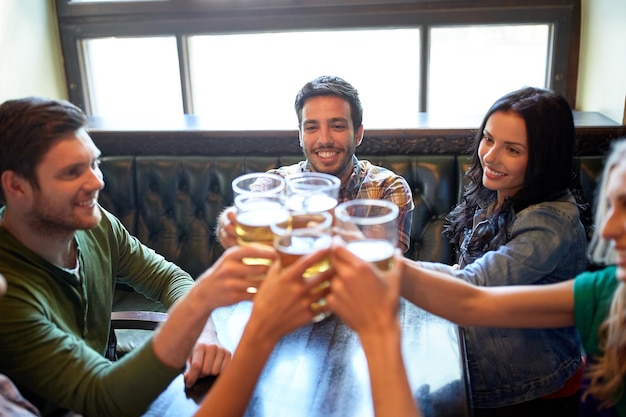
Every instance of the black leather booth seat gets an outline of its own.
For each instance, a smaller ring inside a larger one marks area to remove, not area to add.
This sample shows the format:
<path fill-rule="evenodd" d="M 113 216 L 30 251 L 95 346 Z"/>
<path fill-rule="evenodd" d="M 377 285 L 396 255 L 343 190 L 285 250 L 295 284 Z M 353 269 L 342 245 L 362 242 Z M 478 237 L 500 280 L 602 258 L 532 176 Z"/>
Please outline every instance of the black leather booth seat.
<path fill-rule="evenodd" d="M 224 157 L 184 156 L 178 157 L 166 156 L 144 157 L 118 156 L 103 158 L 101 166 L 104 174 L 105 186 L 100 198 L 101 205 L 120 218 L 128 230 L 149 246 L 190 273 L 194 278 L 211 265 L 223 251 L 214 234 L 217 216 L 224 208 L 232 204 L 231 180 L 245 172 L 265 171 L 271 168 L 299 161 L 298 157 L 279 158 L 263 157 Z M 441 237 L 443 218 L 458 199 L 460 174 L 456 156 L 416 156 L 362 157 L 376 164 L 388 167 L 406 178 L 412 189 L 415 205 L 410 247 L 407 256 L 416 259 L 453 262 L 454 257 L 450 247 Z"/>
<path fill-rule="evenodd" d="M 276 157 L 263 156 L 245 157 L 217 156 L 113 156 L 102 158 L 101 167 L 106 185 L 100 195 L 100 204 L 119 218 L 128 230 L 167 259 L 175 263 L 195 277 L 213 264 L 223 251 L 214 234 L 217 217 L 224 208 L 232 205 L 231 181 L 237 176 L 249 172 L 262 171 L 300 161 L 300 156 Z M 463 155 L 405 155 L 375 156 L 359 155 L 360 158 L 391 169 L 405 178 L 411 187 L 415 206 L 410 247 L 405 256 L 414 259 L 454 263 L 455 257 L 450 244 L 441 237 L 444 217 L 459 200 L 463 190 L 463 173 L 467 167 L 467 157 Z M 603 156 L 584 156 L 575 159 L 583 188 L 585 201 L 592 202 L 597 179 L 602 169 Z M 163 306 L 141 296 L 122 284 L 116 290 L 113 311 L 128 310 L 164 311 Z M 117 330 L 119 352 L 127 352 L 146 338 L 149 333 L 139 330 Z"/>
<path fill-rule="evenodd" d="M 300 157 L 227 157 L 189 156 L 117 156 L 103 158 L 101 166 L 106 182 L 99 201 L 105 208 L 118 216 L 132 234 L 195 277 L 211 265 L 223 251 L 214 234 L 217 218 L 222 209 L 232 204 L 231 180 L 242 173 L 260 171 L 296 162 Z M 375 156 L 360 155 L 360 159 L 367 159 L 375 164 L 387 167 L 404 177 L 411 187 L 415 206 L 411 236 L 411 244 L 406 256 L 415 259 L 453 263 L 455 256 L 449 244 L 441 236 L 444 217 L 459 200 L 462 192 L 462 175 L 467 165 L 467 157 L 451 155 L 411 155 Z M 602 168 L 602 156 L 587 156 L 577 158 L 585 199 L 592 201 L 596 179 Z"/>

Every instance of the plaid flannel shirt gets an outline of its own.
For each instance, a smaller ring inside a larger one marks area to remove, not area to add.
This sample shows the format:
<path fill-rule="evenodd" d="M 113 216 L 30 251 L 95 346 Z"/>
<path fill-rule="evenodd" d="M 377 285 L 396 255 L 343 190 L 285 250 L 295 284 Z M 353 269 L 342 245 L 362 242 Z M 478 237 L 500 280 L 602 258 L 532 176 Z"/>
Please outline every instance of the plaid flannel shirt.
<path fill-rule="evenodd" d="M 398 222 L 398 230 L 399 242 L 404 245 L 403 252 L 409 248 L 412 217 L 414 206 L 411 189 L 403 177 L 386 168 L 374 165 L 365 160 L 359 160 L 353 155 L 353 171 L 349 181 L 341 186 L 339 194 L 339 203 L 356 199 L 382 199 L 394 202 L 399 207 Z M 308 161 L 300 161 L 299 163 L 267 171 L 283 176 L 303 172 L 311 171 Z"/>

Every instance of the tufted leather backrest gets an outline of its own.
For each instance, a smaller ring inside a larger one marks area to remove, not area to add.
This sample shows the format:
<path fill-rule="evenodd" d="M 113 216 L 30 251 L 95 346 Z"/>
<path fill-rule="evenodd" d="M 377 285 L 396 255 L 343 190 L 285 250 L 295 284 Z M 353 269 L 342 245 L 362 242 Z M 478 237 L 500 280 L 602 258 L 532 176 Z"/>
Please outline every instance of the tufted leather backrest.
<path fill-rule="evenodd" d="M 391 156 L 359 156 L 373 163 L 390 169 L 405 178 L 411 188 L 415 208 L 413 216 L 410 247 L 404 255 L 412 259 L 449 263 L 454 262 L 455 255 L 449 243 L 441 235 L 445 216 L 457 202 L 457 171 L 456 157 L 452 155 L 395 155 Z"/>
<path fill-rule="evenodd" d="M 252 158 L 218 157 L 136 157 L 137 181 L 137 197 L 138 205 L 136 234 L 138 238 L 167 258 L 187 270 L 192 276 L 196 276 L 210 266 L 224 250 L 216 240 L 214 234 L 217 218 L 223 209 L 231 205 L 233 201 L 231 183 L 232 179 L 246 172 L 263 171 L 272 168 L 280 161 L 276 158 L 264 157 Z"/>
<path fill-rule="evenodd" d="M 132 156 L 116 156 L 102 159 L 101 167 L 103 174 L 105 185 L 104 191 L 100 193 L 99 201 L 102 206 L 118 217 L 127 229 L 133 233 L 136 233 L 137 210 L 135 168 L 135 158 Z"/>
<path fill-rule="evenodd" d="M 295 156 L 232 157 L 186 156 L 118 156 L 103 158 L 101 165 L 106 184 L 100 199 L 101 205 L 120 218 L 132 234 L 195 277 L 211 265 L 223 251 L 214 235 L 217 217 L 224 207 L 232 205 L 231 180 L 242 173 L 260 171 L 294 163 L 302 158 Z M 378 156 L 358 155 L 377 165 L 387 167 L 405 178 L 411 187 L 415 206 L 410 246 L 406 256 L 412 259 L 454 263 L 455 255 L 450 245 L 441 235 L 445 216 L 461 197 L 463 172 L 467 165 L 467 157 L 451 155 L 402 155 Z M 602 156 L 577 158 L 585 200 L 593 200 L 596 179 L 602 170 Z"/>
<path fill-rule="evenodd" d="M 246 172 L 265 171 L 284 163 L 277 157 L 220 157 L 188 156 L 181 157 L 165 156 L 143 157 L 121 156 L 102 158 L 101 168 L 105 179 L 105 187 L 100 196 L 100 202 L 103 207 L 119 217 L 130 232 L 167 259 L 177 264 L 195 277 L 210 266 L 224 251 L 215 238 L 214 232 L 218 215 L 233 202 L 231 183 L 232 179 Z"/>
<path fill-rule="evenodd" d="M 575 162 L 583 192 L 583 199 L 587 202 L 594 204 L 597 191 L 596 186 L 603 169 L 605 157 L 601 156 L 588 156 L 586 157 L 575 158 Z"/>

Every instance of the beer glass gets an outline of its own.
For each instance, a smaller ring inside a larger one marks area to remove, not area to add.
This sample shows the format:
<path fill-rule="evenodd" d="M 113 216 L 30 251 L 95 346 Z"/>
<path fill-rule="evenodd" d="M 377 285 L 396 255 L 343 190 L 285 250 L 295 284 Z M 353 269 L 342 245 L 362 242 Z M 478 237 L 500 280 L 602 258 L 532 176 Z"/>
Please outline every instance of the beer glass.
<path fill-rule="evenodd" d="M 273 245 L 273 235 L 269 226 L 274 223 L 283 224 L 288 224 L 290 217 L 290 213 L 284 208 L 282 196 L 274 195 L 240 195 L 235 198 L 236 216 L 236 223 L 235 227 L 238 244 L 243 245 L 261 244 L 269 246 Z M 261 262 L 261 264 L 266 264 L 269 262 Z"/>
<path fill-rule="evenodd" d="M 273 235 L 270 228 L 271 223 L 285 224 L 289 223 L 290 215 L 284 206 L 284 194 L 285 182 L 281 176 L 262 172 L 246 174 L 235 178 L 232 183 L 236 213 L 236 221 L 235 228 L 238 244 L 243 245 L 253 245 L 257 244 L 269 246 L 273 246 Z M 272 261 L 262 258 L 244 258 L 243 262 L 249 265 L 269 265 Z M 249 277 L 253 280 L 261 280 L 264 276 Z M 254 293 L 256 289 L 251 287 L 247 290 Z"/>
<path fill-rule="evenodd" d="M 276 223 L 271 225 L 271 229 L 274 235 L 274 245 L 283 268 L 292 264 L 299 258 L 320 249 L 324 249 L 330 246 L 332 239 L 331 233 L 332 217 L 328 212 L 323 211 L 318 213 L 292 213 L 291 220 L 288 224 L 282 224 Z M 330 281 L 326 281 L 311 289 L 311 294 L 318 300 L 311 305 L 313 311 L 325 305 L 325 296 L 329 293 Z M 330 260 L 326 258 L 308 268 L 303 275 L 304 280 L 311 279 L 330 268 Z M 313 322 L 319 322 L 331 313 L 325 312 L 320 312 L 313 318 Z"/>
<path fill-rule="evenodd" d="M 271 223 L 287 222 L 290 214 L 283 208 L 285 183 L 284 179 L 279 175 L 262 172 L 256 172 L 239 176 L 232 181 L 232 187 L 236 211 L 236 222 L 235 227 L 238 244 L 242 245 L 261 244 L 272 246 L 273 236 L 270 227 Z M 267 259 L 260 263 L 268 263 Z"/>
<path fill-rule="evenodd" d="M 329 174 L 313 172 L 303 172 L 289 175 L 285 178 L 286 184 L 286 205 L 289 210 L 293 212 L 302 212 L 313 213 L 326 211 L 332 214 L 332 211 L 337 204 L 340 184 L 340 180 L 335 176 Z"/>
<path fill-rule="evenodd" d="M 254 172 L 252 173 L 244 174 L 237 177 L 232 181 L 233 198 L 239 195 L 253 193 L 259 193 L 276 195 L 280 195 L 284 194 L 285 186 L 285 180 L 280 175 L 263 172 Z"/>
<path fill-rule="evenodd" d="M 393 264 L 393 258 L 398 239 L 397 220 L 399 209 L 393 202 L 387 200 L 365 199 L 357 199 L 339 204 L 335 210 L 335 217 L 337 233 L 343 240 L 350 251 L 361 258 L 376 265 L 380 270 L 389 270 Z"/>

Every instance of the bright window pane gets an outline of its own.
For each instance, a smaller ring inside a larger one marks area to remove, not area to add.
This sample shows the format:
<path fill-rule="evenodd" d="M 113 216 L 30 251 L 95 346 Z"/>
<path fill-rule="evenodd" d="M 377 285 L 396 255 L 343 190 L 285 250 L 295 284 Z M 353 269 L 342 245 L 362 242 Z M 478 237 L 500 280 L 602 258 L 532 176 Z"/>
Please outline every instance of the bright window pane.
<path fill-rule="evenodd" d="M 70 0 L 70 3 L 109 3 L 134 2 L 141 1 L 145 2 L 152 1 L 168 1 L 166 0 Z"/>
<path fill-rule="evenodd" d="M 419 98 L 419 44 L 420 33 L 418 29 L 396 29 L 320 32 L 303 32 L 194 36 L 189 39 L 191 77 L 195 113 L 208 123 L 208 128 L 220 130 L 241 129 L 296 129 L 298 125 L 293 105 L 296 93 L 308 81 L 322 75 L 336 75 L 351 83 L 359 92 L 364 110 L 364 125 L 366 129 L 415 127 L 417 123 Z"/>
<path fill-rule="evenodd" d="M 506 93 L 525 86 L 546 87 L 546 79 L 550 38 L 550 25 L 493 25 L 491 26 L 474 26 L 433 28 L 430 33 L 430 53 L 428 107 L 429 116 L 433 119 L 449 117 L 453 115 L 484 114 L 495 100 Z"/>
<path fill-rule="evenodd" d="M 183 112 L 182 98 L 176 41 L 175 37 L 155 37 L 153 38 L 112 38 L 92 39 L 83 41 L 83 45 L 88 76 L 93 115 L 115 118 L 137 117 L 142 118 L 146 117 L 153 118 L 181 116 Z"/>

